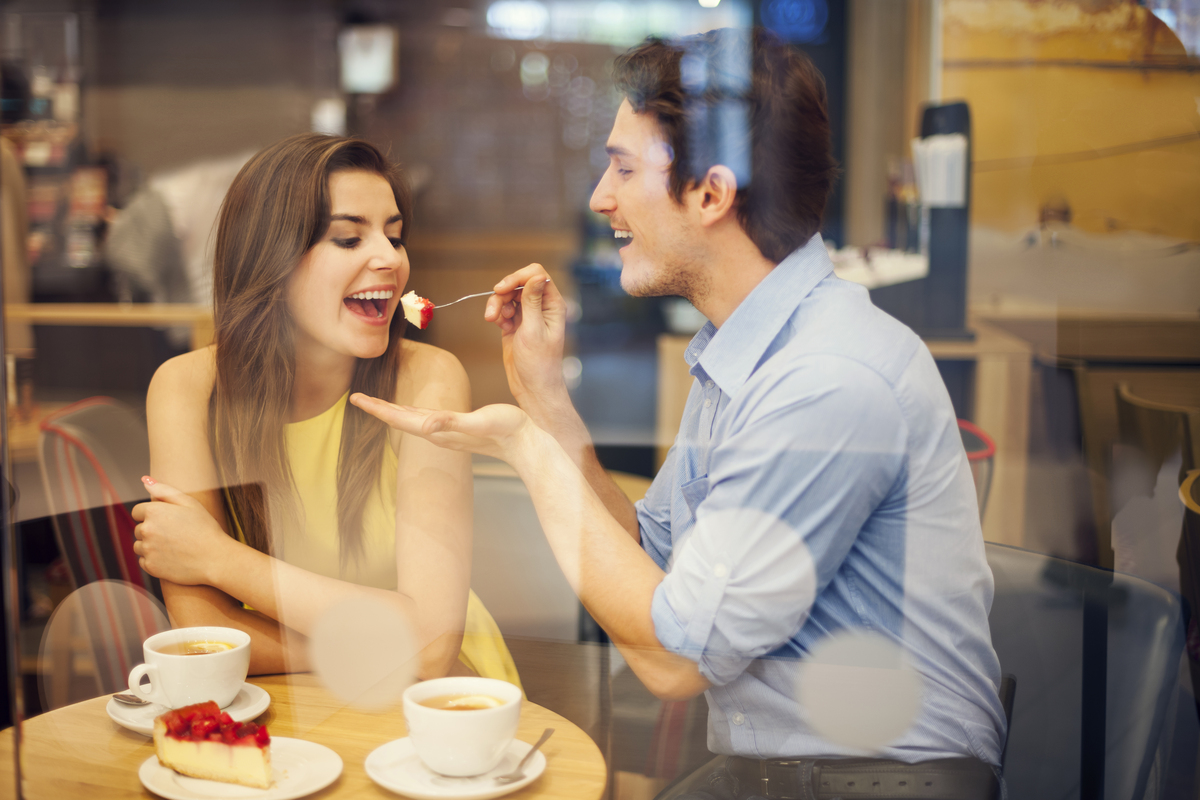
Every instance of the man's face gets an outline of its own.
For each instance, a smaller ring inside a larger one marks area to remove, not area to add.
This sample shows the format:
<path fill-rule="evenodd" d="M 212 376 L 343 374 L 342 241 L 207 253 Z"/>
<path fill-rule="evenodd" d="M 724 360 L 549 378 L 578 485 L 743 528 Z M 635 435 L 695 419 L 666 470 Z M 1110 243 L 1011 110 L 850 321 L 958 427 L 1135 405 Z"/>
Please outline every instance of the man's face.
<path fill-rule="evenodd" d="M 622 264 L 621 285 L 626 292 L 635 296 L 676 295 L 692 298 L 699 277 L 700 251 L 698 244 L 699 224 L 688 211 L 687 205 L 676 202 L 669 193 L 669 171 L 672 155 L 657 122 L 649 115 L 635 113 L 627 100 L 620 105 L 607 145 L 610 162 L 590 201 L 591 210 L 609 216 L 619 247 Z"/>

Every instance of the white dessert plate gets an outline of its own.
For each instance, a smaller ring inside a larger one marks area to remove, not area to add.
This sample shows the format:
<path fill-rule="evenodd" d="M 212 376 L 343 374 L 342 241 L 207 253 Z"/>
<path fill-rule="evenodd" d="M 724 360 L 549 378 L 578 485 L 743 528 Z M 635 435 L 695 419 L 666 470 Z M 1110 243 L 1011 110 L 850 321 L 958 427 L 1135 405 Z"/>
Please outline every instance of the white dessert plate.
<path fill-rule="evenodd" d="M 531 748 L 531 744 L 515 739 L 496 768 L 482 775 L 466 778 L 446 777 L 432 771 L 421 762 L 409 738 L 405 737 L 387 743 L 374 750 L 367 758 L 364 765 L 367 775 L 380 786 L 414 800 L 486 800 L 504 795 L 527 786 L 542 774 L 546 766 L 546 758 L 541 751 L 537 752 L 526 766 L 524 779 L 510 784 L 498 785 L 494 777 L 510 772 Z"/>
<path fill-rule="evenodd" d="M 165 712 L 167 707 L 156 704 L 149 704 L 141 706 L 132 706 L 120 703 L 111 697 L 106 706 L 106 712 L 113 721 L 130 730 L 148 736 L 152 736 L 154 719 Z M 231 704 L 222 710 L 228 713 L 237 723 L 252 720 L 269 708 L 271 700 L 267 691 L 253 684 L 245 683 Z"/>
<path fill-rule="evenodd" d="M 169 800 L 207 800 L 211 798 L 244 798 L 248 800 L 292 800 L 314 793 L 334 782 L 342 774 L 343 760 L 331 749 L 320 744 L 292 738 L 271 737 L 271 764 L 274 784 L 267 790 L 183 776 L 160 764 L 155 754 L 142 763 L 138 775 L 144 787 L 151 792 Z"/>

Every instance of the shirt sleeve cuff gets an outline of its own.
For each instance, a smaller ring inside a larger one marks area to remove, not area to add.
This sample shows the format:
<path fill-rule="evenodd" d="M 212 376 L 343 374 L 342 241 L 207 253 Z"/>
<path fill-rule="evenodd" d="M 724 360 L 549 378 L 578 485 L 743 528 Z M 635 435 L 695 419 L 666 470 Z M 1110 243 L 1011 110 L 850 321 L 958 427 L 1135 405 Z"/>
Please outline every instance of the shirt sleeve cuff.
<path fill-rule="evenodd" d="M 690 622 L 682 620 L 672 607 L 667 590 L 667 581 L 663 580 L 656 589 L 653 596 L 651 612 L 657 638 L 662 646 L 669 651 L 685 657 L 697 663 L 699 672 L 707 681 L 715 686 L 725 685 L 739 676 L 753 659 L 730 652 L 715 650 L 709 646 L 709 634 L 712 630 L 713 614 L 708 615 L 708 621 L 694 619 Z M 715 593 L 719 597 L 721 593 L 719 587 Z"/>
<path fill-rule="evenodd" d="M 668 571 L 668 553 L 661 544 L 664 540 L 669 542 L 669 536 L 665 537 L 657 524 L 645 509 L 643 500 L 639 500 L 634 505 L 639 527 L 639 539 L 643 549 L 661 570 Z"/>

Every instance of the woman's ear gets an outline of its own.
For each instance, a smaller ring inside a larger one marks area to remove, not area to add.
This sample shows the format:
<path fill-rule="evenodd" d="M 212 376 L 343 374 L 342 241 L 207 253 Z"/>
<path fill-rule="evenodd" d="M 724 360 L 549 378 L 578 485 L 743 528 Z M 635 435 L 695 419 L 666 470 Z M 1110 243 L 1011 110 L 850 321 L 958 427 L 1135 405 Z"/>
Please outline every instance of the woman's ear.
<path fill-rule="evenodd" d="M 715 165 L 709 169 L 700 185 L 696 187 L 696 195 L 699 201 L 700 223 L 705 226 L 710 226 L 724 219 L 733 212 L 738 187 L 736 178 L 731 169 L 722 165 Z"/>

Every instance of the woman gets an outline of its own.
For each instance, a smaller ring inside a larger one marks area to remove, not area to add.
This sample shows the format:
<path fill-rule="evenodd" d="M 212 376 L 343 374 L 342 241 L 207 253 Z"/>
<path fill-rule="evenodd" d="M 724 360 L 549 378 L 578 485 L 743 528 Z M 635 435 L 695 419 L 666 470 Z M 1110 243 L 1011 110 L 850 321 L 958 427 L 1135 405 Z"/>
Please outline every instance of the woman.
<path fill-rule="evenodd" d="M 144 478 L 153 501 L 134 507 L 136 550 L 144 569 L 162 580 L 164 598 L 175 626 L 222 625 L 243 629 L 252 636 L 251 674 L 307 670 L 307 634 L 331 604 L 365 594 L 390 603 L 411 622 L 421 646 L 419 676 L 436 677 L 468 667 L 483 675 L 516 680 L 516 673 L 494 623 L 469 589 L 472 521 L 472 484 L 470 458 L 395 432 L 346 402 L 351 390 L 394 397 L 397 403 L 468 411 L 470 389 L 464 370 L 452 354 L 404 339 L 399 301 L 410 272 L 404 244 L 409 226 L 409 198 L 401 174 L 370 143 L 307 133 L 286 139 L 251 158 L 229 188 L 219 219 L 214 257 L 215 345 L 167 361 L 155 374 L 146 398 L 153 478 Z"/>

